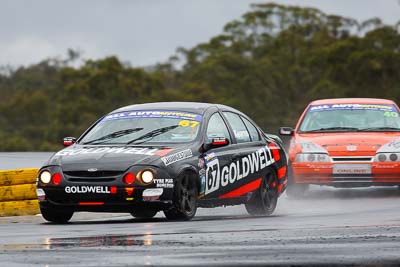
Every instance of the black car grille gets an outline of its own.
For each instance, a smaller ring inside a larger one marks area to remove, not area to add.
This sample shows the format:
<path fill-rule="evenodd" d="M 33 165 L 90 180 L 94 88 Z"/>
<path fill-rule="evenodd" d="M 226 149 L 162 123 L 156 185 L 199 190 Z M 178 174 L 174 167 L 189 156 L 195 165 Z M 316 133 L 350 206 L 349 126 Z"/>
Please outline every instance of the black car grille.
<path fill-rule="evenodd" d="M 73 182 L 111 182 L 116 180 L 118 176 L 122 175 L 125 171 L 97 171 L 93 172 L 85 171 L 65 171 L 64 174 L 65 175 L 67 180 Z"/>
<path fill-rule="evenodd" d="M 117 176 L 122 174 L 124 172 L 122 171 L 97 171 L 93 172 L 85 171 L 67 171 L 63 173 L 69 176 L 80 177 L 104 177 Z"/>
<path fill-rule="evenodd" d="M 335 162 L 358 162 L 360 161 L 371 162 L 373 158 L 371 157 L 332 157 L 332 160 Z"/>

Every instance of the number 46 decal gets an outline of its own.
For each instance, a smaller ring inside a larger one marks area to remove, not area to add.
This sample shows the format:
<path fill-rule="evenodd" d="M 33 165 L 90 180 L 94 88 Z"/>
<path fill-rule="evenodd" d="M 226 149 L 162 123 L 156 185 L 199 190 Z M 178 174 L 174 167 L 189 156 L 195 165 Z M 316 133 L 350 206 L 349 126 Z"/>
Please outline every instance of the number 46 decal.
<path fill-rule="evenodd" d="M 387 117 L 399 117 L 399 114 L 396 112 L 384 112 L 384 116 Z"/>

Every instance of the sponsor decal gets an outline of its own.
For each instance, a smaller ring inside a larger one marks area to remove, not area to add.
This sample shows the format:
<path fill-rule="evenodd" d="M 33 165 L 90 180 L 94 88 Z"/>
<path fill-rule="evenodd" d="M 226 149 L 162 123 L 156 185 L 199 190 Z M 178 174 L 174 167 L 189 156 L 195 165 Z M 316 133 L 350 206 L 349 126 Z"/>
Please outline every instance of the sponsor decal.
<path fill-rule="evenodd" d="M 205 160 L 203 158 L 199 158 L 198 165 L 198 167 L 202 169 L 203 168 L 205 168 Z"/>
<path fill-rule="evenodd" d="M 350 175 L 357 174 L 371 174 L 371 165 L 369 164 L 337 164 L 333 165 L 332 173 L 335 174 L 346 174 Z"/>
<path fill-rule="evenodd" d="M 314 105 L 309 108 L 308 112 L 328 111 L 335 110 L 371 110 L 389 112 L 393 112 L 397 114 L 399 113 L 394 105 L 376 104 L 327 104 L 325 105 Z M 392 116 L 394 115 L 390 113 L 386 113 L 389 114 L 384 116 Z"/>
<path fill-rule="evenodd" d="M 157 188 L 172 188 L 174 187 L 173 180 L 174 179 L 154 179 L 154 182 Z"/>
<path fill-rule="evenodd" d="M 109 188 L 106 186 L 66 186 L 64 190 L 65 190 L 66 193 L 90 193 L 105 194 L 109 194 L 111 193 Z"/>
<path fill-rule="evenodd" d="M 205 155 L 204 159 L 207 163 L 208 162 L 215 158 L 215 153 L 213 152 L 214 153 L 207 154 Z"/>
<path fill-rule="evenodd" d="M 200 197 L 204 197 L 205 191 L 206 175 L 206 168 L 205 170 L 206 165 L 205 164 L 203 169 L 202 167 L 199 171 L 200 183 L 201 187 L 200 185 L 200 191 L 199 193 Z"/>
<path fill-rule="evenodd" d="M 275 162 L 271 154 L 271 150 L 266 146 L 244 157 L 237 161 L 231 163 L 221 168 L 219 161 L 217 157 L 207 163 L 206 176 L 206 182 L 205 195 L 209 194 L 217 190 L 222 187 L 225 187 L 252 174 L 256 173 L 267 167 Z"/>
<path fill-rule="evenodd" d="M 349 145 L 347 146 L 346 147 L 347 151 L 356 151 L 357 150 L 357 146 L 353 145 Z"/>
<path fill-rule="evenodd" d="M 124 119 L 139 118 L 169 118 L 185 120 L 189 120 L 196 121 L 200 122 L 202 120 L 202 116 L 198 114 L 194 113 L 178 111 L 172 111 L 152 110 L 147 110 L 143 111 L 131 111 L 121 112 L 113 114 L 108 115 L 103 118 L 101 122 L 112 120 Z"/>
<path fill-rule="evenodd" d="M 218 161 L 214 161 L 213 163 L 210 162 L 216 159 L 215 157 L 215 153 L 211 153 L 209 154 L 205 154 L 203 157 L 199 158 L 198 166 L 200 169 L 199 168 L 200 186 L 199 197 L 201 198 L 205 196 L 206 184 L 207 176 L 206 172 L 207 166 L 215 166 L 215 164 L 219 164 L 219 162 Z"/>
<path fill-rule="evenodd" d="M 161 159 L 167 167 L 169 165 L 185 159 L 189 158 L 193 156 L 191 149 L 187 149 L 170 155 L 168 156 L 162 157 Z"/>
<path fill-rule="evenodd" d="M 330 165 L 320 165 L 309 164 L 305 165 L 309 168 L 313 168 L 316 171 L 318 171 L 318 169 L 330 169 L 333 167 Z"/>
<path fill-rule="evenodd" d="M 157 152 L 160 151 L 158 148 L 151 148 L 129 147 L 102 147 L 100 148 L 84 148 L 72 149 L 68 148 L 60 151 L 56 153 L 56 156 L 72 156 L 84 154 L 98 154 L 102 153 L 123 154 L 148 155 L 156 155 Z"/>
<path fill-rule="evenodd" d="M 159 200 L 160 197 L 163 193 L 163 189 L 161 188 L 150 188 L 152 189 L 147 189 L 143 191 L 142 198 L 143 196 L 143 201 L 152 201 Z"/>
<path fill-rule="evenodd" d="M 242 140 L 246 140 L 250 139 L 249 134 L 247 131 L 248 130 L 234 130 L 234 134 L 236 139 Z"/>

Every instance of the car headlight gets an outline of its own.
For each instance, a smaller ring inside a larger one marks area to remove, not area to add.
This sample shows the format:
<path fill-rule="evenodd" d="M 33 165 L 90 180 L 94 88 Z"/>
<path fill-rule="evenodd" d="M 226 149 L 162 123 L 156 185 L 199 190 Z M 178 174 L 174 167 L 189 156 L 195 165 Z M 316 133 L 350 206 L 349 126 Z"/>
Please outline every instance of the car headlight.
<path fill-rule="evenodd" d="M 143 183 L 148 184 L 152 182 L 153 182 L 154 178 L 154 174 L 153 171 L 149 170 L 145 170 L 140 173 L 140 178 Z"/>
<path fill-rule="evenodd" d="M 330 158 L 329 158 L 328 154 L 322 153 L 299 153 L 301 154 L 297 154 L 295 160 L 297 162 L 330 162 Z"/>
<path fill-rule="evenodd" d="M 44 184 L 48 184 L 51 180 L 52 175 L 51 174 L 50 172 L 45 170 L 46 171 L 41 172 L 39 176 L 39 180 Z"/>
<path fill-rule="evenodd" d="M 374 161 L 379 162 L 400 162 L 400 153 L 392 153 L 386 152 L 388 153 L 377 153 L 374 158 Z"/>

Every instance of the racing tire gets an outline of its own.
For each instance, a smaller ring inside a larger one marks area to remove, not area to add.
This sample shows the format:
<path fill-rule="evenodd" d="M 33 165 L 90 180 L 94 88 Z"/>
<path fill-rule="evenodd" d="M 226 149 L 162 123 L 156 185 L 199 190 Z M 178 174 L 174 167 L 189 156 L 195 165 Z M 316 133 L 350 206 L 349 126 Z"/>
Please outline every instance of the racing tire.
<path fill-rule="evenodd" d="M 72 211 L 62 211 L 51 208 L 40 208 L 40 209 L 42 216 L 46 221 L 57 224 L 64 224 L 68 222 L 72 217 L 74 212 Z"/>
<path fill-rule="evenodd" d="M 136 218 L 141 219 L 149 219 L 154 217 L 158 212 L 158 210 L 148 209 L 142 209 L 140 210 L 135 210 L 130 212 L 131 215 Z"/>
<path fill-rule="evenodd" d="M 192 219 L 195 215 L 197 210 L 197 206 L 198 188 L 196 182 L 191 172 L 185 172 L 180 175 L 176 181 L 175 188 L 173 196 L 173 204 L 171 208 L 163 211 L 168 220 L 176 220 L 187 221 Z"/>
<path fill-rule="evenodd" d="M 271 215 L 274 211 L 276 207 L 279 194 L 277 188 L 277 176 L 275 171 L 269 170 L 265 178 L 261 182 L 260 186 L 253 194 L 249 201 L 245 202 L 245 207 L 247 211 L 250 215 L 257 216 Z"/>

